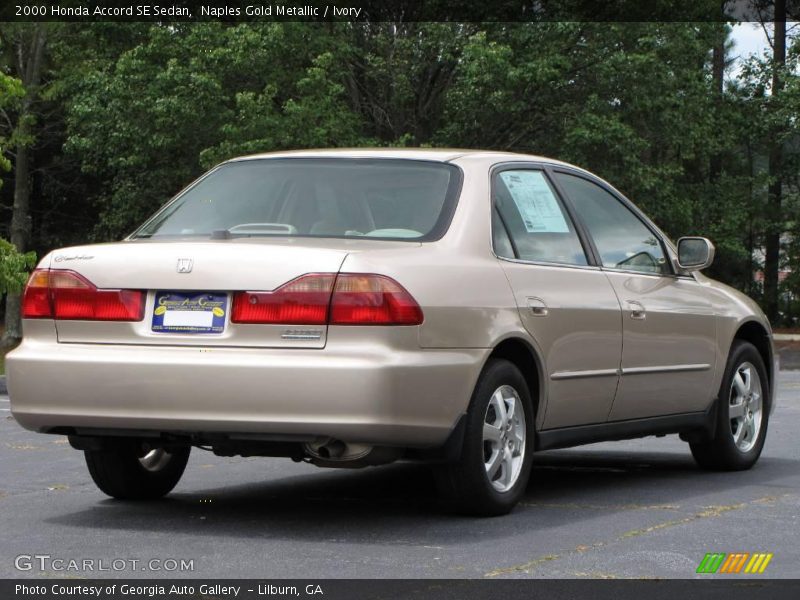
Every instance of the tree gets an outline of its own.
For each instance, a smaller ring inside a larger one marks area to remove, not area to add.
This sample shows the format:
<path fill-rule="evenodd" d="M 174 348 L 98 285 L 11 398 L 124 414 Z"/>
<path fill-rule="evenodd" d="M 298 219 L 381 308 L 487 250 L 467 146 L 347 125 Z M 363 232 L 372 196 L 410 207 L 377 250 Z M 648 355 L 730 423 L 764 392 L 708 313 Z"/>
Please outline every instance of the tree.
<path fill-rule="evenodd" d="M 18 293 L 24 284 L 27 276 L 27 271 L 33 266 L 35 259 L 35 253 L 20 253 L 15 246 L 0 237 L 0 294 Z M 17 102 L 24 97 L 24 93 L 21 82 L 17 79 L 0 72 L 0 114 L 3 118 L 8 119 L 7 108 Z M 7 171 L 11 169 L 11 163 L 5 155 L 5 149 L 7 141 L 4 137 L 0 137 L 0 169 Z"/>
<path fill-rule="evenodd" d="M 297 23 L 257 25 L 245 24 L 201 23 L 189 25 L 151 24 L 131 46 L 80 71 L 80 82 L 76 78 L 66 99 L 68 131 L 66 152 L 80 162 L 83 173 L 98 183 L 93 197 L 100 217 L 94 232 L 95 239 L 111 239 L 124 235 L 211 164 L 237 154 L 318 145 L 363 144 L 357 117 L 346 105 L 341 63 L 332 57 L 342 41 L 319 24 Z"/>
<path fill-rule="evenodd" d="M 751 181 L 758 210 L 755 221 L 759 226 L 757 247 L 763 250 L 761 305 L 774 325 L 791 324 L 791 318 L 780 301 L 796 280 L 796 276 L 790 276 L 782 283 L 787 271 L 787 260 L 792 258 L 797 244 L 792 235 L 797 223 L 797 191 L 792 191 L 800 157 L 800 122 L 800 109 L 796 89 L 800 80 L 797 57 L 797 38 L 792 52 L 787 51 L 791 45 L 786 24 L 787 18 L 798 19 L 800 15 L 790 15 L 788 9 L 792 5 L 784 0 L 773 1 L 752 0 L 754 16 L 768 34 L 770 43 L 770 54 L 752 57 L 744 67 L 736 93 L 744 104 L 749 116 L 747 141 L 753 168 Z"/>
<path fill-rule="evenodd" d="M 773 322 L 778 320 L 779 280 L 781 245 L 781 237 L 783 233 L 782 211 L 783 181 L 782 173 L 783 167 L 783 137 L 776 131 L 769 149 L 769 176 L 770 174 L 767 230 L 765 244 L 764 279 L 764 309 L 767 316 Z M 773 45 L 771 96 L 778 102 L 784 85 L 783 71 L 786 61 L 786 0 L 774 0 Z"/>
<path fill-rule="evenodd" d="M 0 131 L 4 130 L 9 133 L 13 130 L 12 120 L 8 112 L 11 107 L 17 104 L 21 98 L 25 95 L 21 81 L 0 71 L 0 116 L 6 124 Z M 11 170 L 12 164 L 6 155 L 6 151 L 9 143 L 8 135 L 0 135 L 0 170 L 5 171 Z"/>
<path fill-rule="evenodd" d="M 10 145 L 13 149 L 14 167 L 14 196 L 10 229 L 10 241 L 19 253 L 25 253 L 29 249 L 31 234 L 31 217 L 30 213 L 32 154 L 31 148 L 35 138 L 36 116 L 36 105 L 40 97 L 48 33 L 48 24 L 37 23 L 31 26 L 6 25 L 0 32 L 0 40 L 5 51 L 14 55 L 10 62 L 12 71 L 20 81 L 25 92 L 16 107 L 16 120 L 11 126 Z M 6 299 L 5 331 L 3 337 L 3 345 L 14 345 L 21 337 L 20 310 L 20 295 L 10 292 Z"/>
<path fill-rule="evenodd" d="M 536 23 L 490 27 L 470 40 L 448 99 L 446 123 L 436 142 L 539 153 L 570 160 L 608 178 L 645 209 L 671 234 L 679 235 L 697 227 L 697 212 L 705 206 L 709 189 L 711 157 L 717 156 L 717 180 L 722 168 L 721 162 L 732 142 L 733 131 L 724 116 L 731 108 L 713 92 L 714 81 L 710 61 L 711 49 L 728 33 L 716 23 L 687 24 L 677 23 Z"/>

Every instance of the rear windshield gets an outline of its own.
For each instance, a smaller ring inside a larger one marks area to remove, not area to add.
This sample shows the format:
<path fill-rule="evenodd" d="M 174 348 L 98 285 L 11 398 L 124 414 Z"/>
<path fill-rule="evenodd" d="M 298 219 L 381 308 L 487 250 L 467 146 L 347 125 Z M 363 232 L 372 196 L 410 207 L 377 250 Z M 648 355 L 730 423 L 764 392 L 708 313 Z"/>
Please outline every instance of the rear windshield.
<path fill-rule="evenodd" d="M 449 224 L 460 186 L 460 169 L 450 164 L 423 161 L 383 159 L 256 159 L 227 163 L 217 168 L 162 209 L 134 234 L 133 238 L 189 236 L 223 237 L 246 236 L 318 237 L 363 237 L 383 239 L 424 241 L 441 237 Z"/>

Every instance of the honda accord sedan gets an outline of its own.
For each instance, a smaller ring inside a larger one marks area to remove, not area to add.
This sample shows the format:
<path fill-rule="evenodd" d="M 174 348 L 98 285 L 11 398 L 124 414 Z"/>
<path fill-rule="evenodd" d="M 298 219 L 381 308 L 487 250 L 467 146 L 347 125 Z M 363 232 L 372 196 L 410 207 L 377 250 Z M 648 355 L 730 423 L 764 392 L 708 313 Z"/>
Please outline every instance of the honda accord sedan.
<path fill-rule="evenodd" d="M 460 150 L 335 150 L 255 155 L 224 162 L 186 188 L 123 241 L 59 249 L 45 256 L 30 277 L 23 298 L 24 341 L 6 358 L 12 412 L 19 425 L 37 432 L 66 435 L 74 449 L 83 450 L 92 480 L 109 496 L 129 500 L 153 499 L 169 493 L 179 481 L 193 446 L 224 456 L 286 457 L 324 467 L 361 467 L 408 459 L 432 464 L 445 505 L 464 514 L 493 515 L 509 512 L 527 490 L 535 451 L 652 435 L 679 434 L 702 469 L 750 469 L 762 452 L 773 402 L 775 369 L 770 325 L 758 306 L 744 295 L 699 273 L 713 261 L 714 246 L 702 237 L 683 237 L 676 244 L 614 187 L 583 169 L 539 156 Z"/>

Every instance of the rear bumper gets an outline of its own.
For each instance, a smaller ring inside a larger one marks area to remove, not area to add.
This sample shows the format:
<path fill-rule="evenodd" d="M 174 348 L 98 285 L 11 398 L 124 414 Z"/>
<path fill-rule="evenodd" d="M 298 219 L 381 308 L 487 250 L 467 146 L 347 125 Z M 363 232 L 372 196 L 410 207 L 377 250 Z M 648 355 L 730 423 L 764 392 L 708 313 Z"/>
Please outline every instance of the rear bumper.
<path fill-rule="evenodd" d="M 417 447 L 442 445 L 466 407 L 488 350 L 400 350 L 376 344 L 343 345 L 339 351 L 329 346 L 326 350 L 136 346 L 58 343 L 26 340 L 6 358 L 11 412 L 22 426 L 35 431 L 128 430 L 177 433 L 225 434 L 235 438 L 304 439 L 327 436 L 350 442 Z"/>

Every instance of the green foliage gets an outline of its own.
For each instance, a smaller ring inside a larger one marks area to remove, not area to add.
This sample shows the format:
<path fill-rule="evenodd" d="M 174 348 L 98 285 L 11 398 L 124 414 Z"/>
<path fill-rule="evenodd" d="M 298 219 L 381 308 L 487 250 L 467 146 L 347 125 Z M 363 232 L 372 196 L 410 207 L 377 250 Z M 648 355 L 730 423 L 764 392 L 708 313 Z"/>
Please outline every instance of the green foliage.
<path fill-rule="evenodd" d="M 24 90 L 19 79 L 10 76 L 0 71 L 0 109 L 6 110 L 13 107 L 24 95 Z M 5 149 L 10 144 L 10 140 L 6 136 L 0 135 L 0 170 L 9 171 L 12 165 L 6 155 Z"/>
<path fill-rule="evenodd" d="M 23 254 L 18 252 L 14 245 L 4 239 L 0 238 L 0 294 L 20 291 L 26 282 L 28 271 L 36 264 L 36 253 L 30 252 Z M 24 95 L 24 90 L 20 80 L 0 72 L 0 110 L 12 110 Z M 7 171 L 11 169 L 11 163 L 5 154 L 5 147 L 10 141 L 0 135 L 0 170 Z"/>
<path fill-rule="evenodd" d="M 230 157 L 273 150 L 314 147 L 345 146 L 363 145 L 370 142 L 359 134 L 359 119 L 349 108 L 346 102 L 344 86 L 337 81 L 335 60 L 331 53 L 326 52 L 313 59 L 311 64 L 296 82 L 297 97 L 280 102 L 276 85 L 270 83 L 260 92 L 241 92 L 235 95 L 235 113 L 230 122 L 223 125 L 220 131 L 222 142 L 200 153 L 200 162 L 206 169 Z"/>
<path fill-rule="evenodd" d="M 364 143 L 365 139 L 358 134 L 358 118 L 347 108 L 340 66 L 330 51 L 337 42 L 320 27 L 303 24 L 230 26 L 219 23 L 203 23 L 184 27 L 151 25 L 140 42 L 87 72 L 80 60 L 75 64 L 82 77 L 65 96 L 68 109 L 66 151 L 78 159 L 84 172 L 106 183 L 95 199 L 101 216 L 94 234 L 100 239 L 121 236 L 209 166 L 234 155 L 290 148 Z M 88 42 L 85 52 L 92 53 L 93 44 Z"/>
<path fill-rule="evenodd" d="M 713 25 L 665 24 L 551 23 L 510 26 L 473 36 L 466 50 L 458 81 L 451 91 L 447 127 L 441 132 L 444 139 L 460 138 L 463 145 L 523 150 L 556 156 L 583 165 L 613 181 L 674 234 L 693 222 L 691 200 L 681 185 L 690 178 L 688 162 L 705 160 L 716 147 L 722 146 L 720 120 L 713 109 L 708 78 L 703 69 Z"/>
<path fill-rule="evenodd" d="M 744 140 L 748 149 L 766 155 L 769 147 L 775 143 L 782 145 L 782 158 L 779 170 L 768 166 L 765 158 L 755 162 L 750 184 L 758 211 L 754 211 L 758 232 L 774 231 L 781 235 L 781 269 L 784 275 L 781 279 L 780 317 L 783 324 L 797 326 L 800 322 L 800 276 L 797 266 L 800 262 L 800 36 L 788 48 L 785 66 L 778 67 L 769 55 L 751 57 L 744 66 L 742 76 L 731 93 L 741 105 L 746 107 L 749 118 L 746 123 Z M 768 187 L 778 176 L 782 184 L 782 206 L 779 214 L 773 214 L 768 208 Z M 771 94 L 772 78 L 777 71 L 783 84 L 780 94 Z"/>
<path fill-rule="evenodd" d="M 18 292 L 23 288 L 26 281 L 29 270 L 35 266 L 36 262 L 36 256 L 34 252 L 23 253 L 19 253 L 11 243 L 1 238 L 0 239 L 0 294 L 13 293 Z"/>

